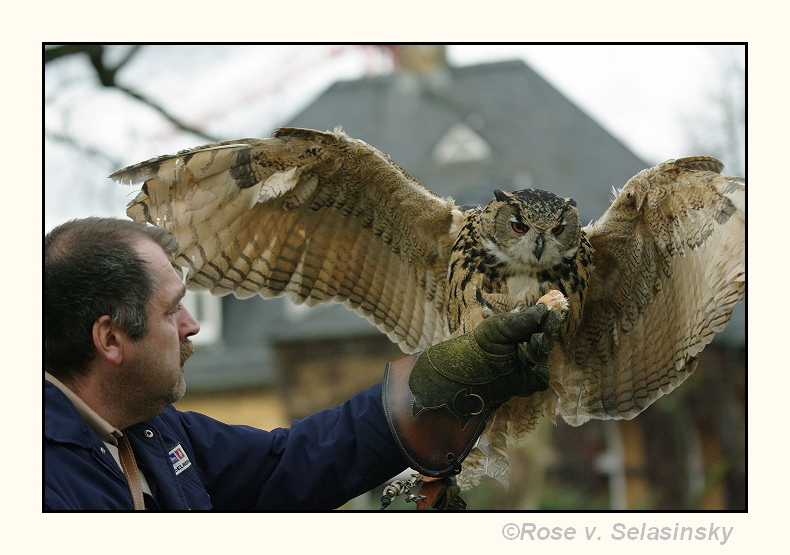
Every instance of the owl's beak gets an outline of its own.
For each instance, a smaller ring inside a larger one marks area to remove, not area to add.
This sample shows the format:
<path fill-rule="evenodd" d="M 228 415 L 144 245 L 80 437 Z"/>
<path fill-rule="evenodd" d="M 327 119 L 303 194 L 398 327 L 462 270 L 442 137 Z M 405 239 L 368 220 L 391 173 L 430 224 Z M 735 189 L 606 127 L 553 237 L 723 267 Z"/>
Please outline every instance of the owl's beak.
<path fill-rule="evenodd" d="M 536 242 L 534 249 L 533 248 L 533 253 L 537 260 L 540 260 L 542 253 L 544 249 L 544 240 L 542 236 L 538 236 Z"/>

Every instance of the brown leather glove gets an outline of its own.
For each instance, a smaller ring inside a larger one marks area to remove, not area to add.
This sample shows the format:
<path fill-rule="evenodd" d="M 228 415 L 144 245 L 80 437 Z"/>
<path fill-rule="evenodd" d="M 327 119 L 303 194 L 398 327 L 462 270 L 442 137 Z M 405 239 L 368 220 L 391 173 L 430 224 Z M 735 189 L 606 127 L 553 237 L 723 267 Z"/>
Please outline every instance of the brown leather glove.
<path fill-rule="evenodd" d="M 460 472 L 460 463 L 466 457 L 485 426 L 486 420 L 495 409 L 514 395 L 527 396 L 546 389 L 549 383 L 548 355 L 553 346 L 552 334 L 560 330 L 562 315 L 541 303 L 521 312 L 496 315 L 484 320 L 474 331 L 430 347 L 418 355 L 412 355 L 390 363 L 385 371 L 383 394 L 384 408 L 393 435 L 413 468 L 427 476 L 442 477 Z"/>

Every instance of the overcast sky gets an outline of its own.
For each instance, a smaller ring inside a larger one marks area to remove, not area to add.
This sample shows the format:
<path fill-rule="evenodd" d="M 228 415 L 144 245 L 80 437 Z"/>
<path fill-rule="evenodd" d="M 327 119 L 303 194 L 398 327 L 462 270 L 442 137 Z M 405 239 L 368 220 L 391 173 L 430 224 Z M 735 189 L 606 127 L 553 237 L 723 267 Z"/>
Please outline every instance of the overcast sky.
<path fill-rule="evenodd" d="M 722 70 L 728 64 L 744 65 L 745 47 L 739 46 L 663 45 L 461 45 L 448 47 L 448 61 L 455 66 L 518 58 L 523 60 L 648 163 L 699 153 L 689 139 L 694 135 L 711 135 L 706 131 L 716 117 L 717 98 L 726 88 Z M 120 82 L 153 98 L 184 121 L 222 139 L 267 135 L 272 128 L 284 123 L 335 81 L 391 72 L 392 60 L 379 49 L 359 46 L 287 45 L 181 46 L 145 46 L 117 78 Z M 45 66 L 45 128 L 48 135 L 68 136 L 80 145 L 81 149 L 47 138 L 45 142 L 45 189 L 44 224 L 46 230 L 70 218 L 91 215 L 122 215 L 133 190 L 113 183 L 106 176 L 120 167 L 152 157 L 205 143 L 205 139 L 179 131 L 151 109 L 115 90 L 99 87 L 85 57 L 72 57 Z M 126 47 L 118 46 L 111 53 L 121 56 Z M 84 149 L 100 152 L 98 156 L 85 156 Z M 739 162 L 724 160 L 726 166 L 737 166 Z"/>

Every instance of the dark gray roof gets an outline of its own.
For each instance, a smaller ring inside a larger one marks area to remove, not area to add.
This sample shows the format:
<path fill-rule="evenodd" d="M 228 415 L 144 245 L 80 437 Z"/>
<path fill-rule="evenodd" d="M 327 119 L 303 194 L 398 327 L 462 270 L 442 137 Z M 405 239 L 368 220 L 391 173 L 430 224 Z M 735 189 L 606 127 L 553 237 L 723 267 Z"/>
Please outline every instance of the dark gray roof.
<path fill-rule="evenodd" d="M 464 67 L 452 67 L 441 73 L 424 76 L 402 73 L 334 84 L 316 101 L 288 122 L 289 126 L 328 130 L 340 125 L 351 136 L 364 141 L 389 154 L 395 162 L 437 194 L 451 197 L 461 204 L 485 204 L 493 198 L 493 188 L 511 190 L 522 187 L 527 177 L 529 186 L 576 198 L 584 221 L 599 217 L 610 203 L 612 186 L 620 187 L 637 172 L 649 166 L 520 60 Z M 492 156 L 484 161 L 441 166 L 434 161 L 432 154 L 435 147 L 455 124 L 467 125 L 491 147 Z"/>

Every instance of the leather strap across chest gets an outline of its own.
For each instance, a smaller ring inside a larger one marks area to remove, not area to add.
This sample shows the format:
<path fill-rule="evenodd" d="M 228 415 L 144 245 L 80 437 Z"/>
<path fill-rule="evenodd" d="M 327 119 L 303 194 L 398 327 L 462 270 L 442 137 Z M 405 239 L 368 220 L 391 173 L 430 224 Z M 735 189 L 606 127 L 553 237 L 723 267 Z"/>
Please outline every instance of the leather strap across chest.
<path fill-rule="evenodd" d="M 122 434 L 118 439 L 118 448 L 121 467 L 128 483 L 133 500 L 134 510 L 145 510 L 145 506 L 141 479 L 136 460 L 127 436 Z"/>

